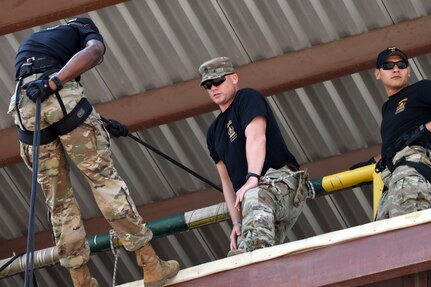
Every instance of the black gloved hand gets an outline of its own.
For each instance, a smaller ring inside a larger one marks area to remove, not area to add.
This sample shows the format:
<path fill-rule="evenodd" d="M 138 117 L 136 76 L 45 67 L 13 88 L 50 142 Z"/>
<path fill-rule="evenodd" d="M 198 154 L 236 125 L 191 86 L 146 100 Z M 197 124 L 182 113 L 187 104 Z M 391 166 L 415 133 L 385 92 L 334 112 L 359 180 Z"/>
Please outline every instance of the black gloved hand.
<path fill-rule="evenodd" d="M 128 128 L 124 125 L 117 121 L 112 119 L 108 119 L 109 123 L 107 123 L 107 127 L 106 128 L 108 131 L 112 136 L 117 138 L 122 136 L 125 137 L 128 135 Z"/>
<path fill-rule="evenodd" d="M 353 165 L 348 169 L 351 170 L 362 167 L 370 165 L 376 163 L 375 159 L 374 158 L 373 156 L 372 158 L 371 158 L 367 161 L 357 163 Z"/>
<path fill-rule="evenodd" d="M 37 98 L 40 98 L 41 102 L 42 102 L 48 98 L 48 97 L 54 93 L 54 91 L 50 88 L 49 84 L 49 80 L 35 80 L 25 84 L 22 88 L 26 90 L 26 94 L 28 98 L 29 98 L 34 102 L 36 102 Z"/>

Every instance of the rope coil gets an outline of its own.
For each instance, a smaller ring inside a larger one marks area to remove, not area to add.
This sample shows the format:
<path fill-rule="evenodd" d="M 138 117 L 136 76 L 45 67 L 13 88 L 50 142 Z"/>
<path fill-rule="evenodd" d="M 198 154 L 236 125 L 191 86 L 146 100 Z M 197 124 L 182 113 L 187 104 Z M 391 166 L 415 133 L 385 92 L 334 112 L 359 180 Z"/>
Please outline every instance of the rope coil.
<path fill-rule="evenodd" d="M 118 260 L 120 253 L 120 247 L 119 238 L 117 232 L 114 231 L 116 230 L 111 229 L 109 232 L 110 238 L 110 242 L 111 250 L 114 256 L 114 264 L 113 277 L 112 286 L 115 287 L 116 285 L 116 275 Z"/>

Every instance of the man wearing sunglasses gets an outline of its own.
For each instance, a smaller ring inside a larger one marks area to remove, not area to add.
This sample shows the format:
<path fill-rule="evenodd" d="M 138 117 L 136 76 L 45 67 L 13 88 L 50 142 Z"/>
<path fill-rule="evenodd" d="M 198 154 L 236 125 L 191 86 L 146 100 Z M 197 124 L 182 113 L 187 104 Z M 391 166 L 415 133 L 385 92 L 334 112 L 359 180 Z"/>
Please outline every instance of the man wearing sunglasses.
<path fill-rule="evenodd" d="M 376 63 L 375 78 L 382 82 L 389 99 L 383 104 L 382 111 L 381 136 L 382 137 L 381 158 L 376 166 L 376 170 L 380 172 L 385 185 L 385 189 L 381 198 L 377 209 L 376 220 L 380 220 L 430 208 L 431 204 L 431 162 L 430 158 L 431 138 L 429 130 L 431 130 L 431 81 L 423 80 L 411 85 L 408 83 L 411 71 L 406 53 L 395 47 L 390 47 L 379 53 Z M 371 164 L 373 159 L 367 163 Z"/>
<path fill-rule="evenodd" d="M 235 73 L 231 60 L 227 57 L 218 57 L 205 62 L 198 68 L 202 77 L 201 86 L 206 90 L 210 97 L 220 108 L 220 113 L 210 127 L 207 136 L 207 141 L 209 152 L 216 165 L 221 181 L 224 195 L 233 224 L 230 240 L 230 251 L 228 256 L 278 244 L 283 243 L 287 232 L 293 225 L 301 212 L 308 194 L 307 173 L 299 170 L 297 161 L 287 148 L 270 106 L 259 92 L 250 88 L 238 89 L 239 76 Z"/>

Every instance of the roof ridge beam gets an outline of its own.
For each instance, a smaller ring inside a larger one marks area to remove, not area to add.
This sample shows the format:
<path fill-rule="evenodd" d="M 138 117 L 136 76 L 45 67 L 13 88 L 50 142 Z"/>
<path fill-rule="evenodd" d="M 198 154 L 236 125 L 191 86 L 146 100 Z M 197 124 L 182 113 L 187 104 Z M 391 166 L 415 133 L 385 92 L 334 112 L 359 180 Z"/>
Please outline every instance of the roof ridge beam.
<path fill-rule="evenodd" d="M 328 43 L 315 46 L 276 57 L 237 67 L 236 71 L 240 76 L 240 84 L 244 87 L 250 86 L 260 91 L 267 97 L 275 94 L 348 75 L 374 67 L 377 52 L 395 43 L 412 57 L 425 54 L 431 52 L 431 15 L 423 17 L 348 37 Z M 199 85 L 199 78 L 194 79 L 147 91 L 108 102 L 95 105 L 97 111 L 108 118 L 113 118 L 128 126 L 131 132 L 164 124 L 194 116 L 217 109 L 215 105 Z M 11 137 L 11 131 L 5 130 L 0 130 L 0 142 L 8 148 L 0 149 L 0 167 L 20 161 L 19 156 L 17 135 Z M 372 46 L 368 43 L 379 43 Z"/>

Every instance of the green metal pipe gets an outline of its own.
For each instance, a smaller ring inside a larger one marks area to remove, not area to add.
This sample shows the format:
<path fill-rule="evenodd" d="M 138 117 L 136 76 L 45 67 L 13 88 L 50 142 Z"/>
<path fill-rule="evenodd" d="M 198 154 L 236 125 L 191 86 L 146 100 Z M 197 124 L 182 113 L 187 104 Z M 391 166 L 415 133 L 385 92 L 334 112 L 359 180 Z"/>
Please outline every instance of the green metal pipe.
<path fill-rule="evenodd" d="M 157 237 L 172 234 L 179 232 L 188 230 L 188 227 L 185 221 L 184 213 L 180 214 L 177 214 L 166 217 L 156 220 L 147 223 L 148 228 L 152 230 L 153 234 L 153 236 Z"/>
<path fill-rule="evenodd" d="M 156 220 L 147 223 L 147 225 L 153 232 L 153 237 L 159 237 L 193 229 L 209 224 L 226 220 L 230 217 L 226 204 L 224 202 L 218 204 L 184 213 L 169 216 Z M 370 165 L 365 167 L 332 175 L 317 179 L 311 181 L 315 190 L 315 197 L 329 194 L 330 192 L 344 189 L 372 181 L 373 175 L 374 165 Z M 37 269 L 60 262 L 59 261 L 58 252 L 56 247 L 51 247 L 46 249 L 35 251 L 35 256 L 36 260 L 33 266 Z M 91 253 L 95 253 L 111 249 L 111 235 L 109 233 L 92 236 L 88 236 L 87 240 L 90 246 Z M 0 278 L 7 277 L 25 271 L 25 256 L 21 256 L 0 273 Z M 0 260 L 0 266 L 2 266 L 12 258 Z M 122 245 L 120 239 L 112 244 L 118 247 Z"/>
<path fill-rule="evenodd" d="M 147 225 L 152 231 L 154 237 L 159 237 L 169 235 L 199 227 L 209 224 L 226 220 L 230 217 L 226 207 L 223 202 L 212 206 L 184 213 L 168 216 L 163 218 L 148 222 Z M 314 188 L 316 197 L 326 195 L 331 192 L 370 182 L 373 180 L 373 176 L 374 164 L 369 166 L 334 174 L 317 179 L 311 180 Z M 111 248 L 110 243 L 110 233 L 86 237 L 92 253 L 103 251 Z M 191 219 L 186 222 L 186 217 Z M 194 214 L 198 216 L 193 217 Z"/>

